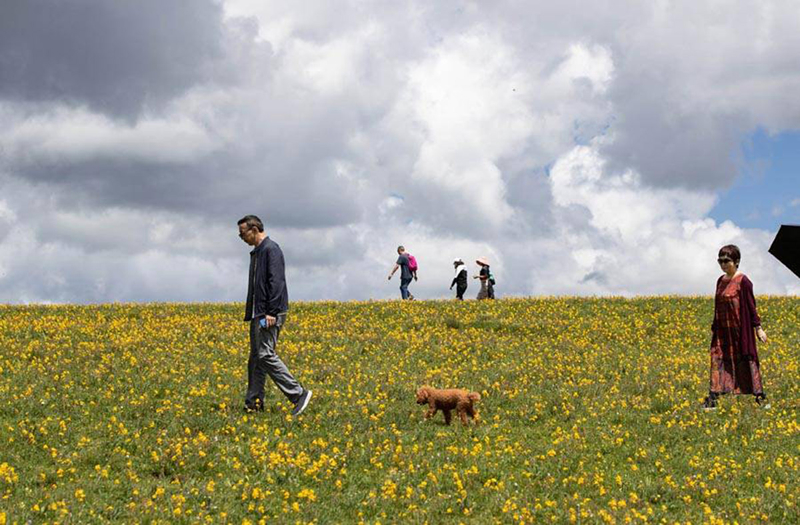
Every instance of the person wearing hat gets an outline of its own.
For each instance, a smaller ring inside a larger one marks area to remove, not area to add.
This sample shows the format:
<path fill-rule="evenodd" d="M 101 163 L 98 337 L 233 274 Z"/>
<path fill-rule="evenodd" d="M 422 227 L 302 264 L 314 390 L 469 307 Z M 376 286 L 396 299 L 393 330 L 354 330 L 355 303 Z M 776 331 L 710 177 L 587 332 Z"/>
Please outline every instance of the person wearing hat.
<path fill-rule="evenodd" d="M 472 277 L 480 279 L 481 287 L 477 297 L 478 300 L 489 299 L 494 299 L 494 279 L 491 273 L 490 266 L 487 258 L 481 257 L 476 260 L 476 262 L 481 268 L 479 273 L 480 274 Z"/>
<path fill-rule="evenodd" d="M 454 285 L 456 286 L 456 300 L 463 300 L 463 296 L 467 288 L 467 269 L 462 259 L 457 257 L 453 262 L 455 272 L 455 276 L 451 283 L 450 290 L 452 290 Z"/>

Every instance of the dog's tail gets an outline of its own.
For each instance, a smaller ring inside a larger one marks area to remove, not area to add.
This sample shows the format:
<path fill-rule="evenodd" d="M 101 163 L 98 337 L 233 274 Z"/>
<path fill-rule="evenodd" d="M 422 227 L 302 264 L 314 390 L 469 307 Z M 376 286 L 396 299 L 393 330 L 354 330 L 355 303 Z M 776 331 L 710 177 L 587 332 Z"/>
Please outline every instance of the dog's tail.
<path fill-rule="evenodd" d="M 469 392 L 467 396 L 468 398 L 474 402 L 480 401 L 481 397 L 479 393 L 475 392 Z"/>

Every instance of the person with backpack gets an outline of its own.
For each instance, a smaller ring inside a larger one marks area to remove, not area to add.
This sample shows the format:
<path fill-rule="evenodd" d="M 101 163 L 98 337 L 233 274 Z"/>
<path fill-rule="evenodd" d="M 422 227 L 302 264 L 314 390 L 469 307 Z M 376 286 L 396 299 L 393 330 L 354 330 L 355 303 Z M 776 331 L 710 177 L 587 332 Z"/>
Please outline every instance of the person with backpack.
<path fill-rule="evenodd" d="M 477 297 L 478 300 L 489 299 L 495 299 L 494 290 L 495 280 L 490 268 L 489 261 L 484 257 L 476 259 L 476 263 L 481 267 L 479 274 L 472 277 L 480 279 L 481 287 Z"/>
<path fill-rule="evenodd" d="M 403 245 L 397 247 L 398 258 L 392 270 L 388 276 L 389 281 L 398 269 L 401 269 L 400 284 L 401 298 L 404 300 L 414 300 L 413 295 L 409 292 L 408 287 L 412 279 L 417 281 L 417 272 L 418 266 L 414 256 L 406 252 Z"/>
<path fill-rule="evenodd" d="M 450 290 L 452 290 L 454 285 L 456 286 L 456 300 L 463 300 L 463 296 L 467 288 L 467 269 L 462 259 L 458 258 L 453 261 L 454 266 L 455 276 L 450 286 Z"/>

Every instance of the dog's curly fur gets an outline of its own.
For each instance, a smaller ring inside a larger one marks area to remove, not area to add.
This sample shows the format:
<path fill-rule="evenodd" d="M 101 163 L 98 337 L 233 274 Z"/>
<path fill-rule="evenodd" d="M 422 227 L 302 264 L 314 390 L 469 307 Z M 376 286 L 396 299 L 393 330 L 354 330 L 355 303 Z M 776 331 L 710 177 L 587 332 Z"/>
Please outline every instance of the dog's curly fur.
<path fill-rule="evenodd" d="M 425 419 L 430 419 L 439 409 L 443 412 L 446 424 L 450 425 L 451 419 L 451 411 L 456 410 L 461 421 L 464 425 L 468 425 L 468 421 L 467 416 L 471 417 L 477 424 L 479 420 L 476 409 L 473 404 L 481 399 L 480 395 L 476 392 L 471 392 L 461 389 L 436 389 L 429 386 L 423 386 L 416 391 L 416 402 L 421 405 L 428 404 L 429 408 L 425 414 Z"/>

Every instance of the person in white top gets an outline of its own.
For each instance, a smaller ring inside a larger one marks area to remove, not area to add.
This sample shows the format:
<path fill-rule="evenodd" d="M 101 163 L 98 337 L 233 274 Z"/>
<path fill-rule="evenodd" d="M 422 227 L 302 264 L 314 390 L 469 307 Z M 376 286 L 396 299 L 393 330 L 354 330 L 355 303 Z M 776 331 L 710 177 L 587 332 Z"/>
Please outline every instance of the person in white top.
<path fill-rule="evenodd" d="M 455 275 L 450 286 L 451 291 L 455 285 L 456 287 L 456 300 L 463 300 L 463 296 L 467 289 L 468 273 L 466 266 L 461 258 L 457 258 L 453 261 L 454 267 Z"/>

